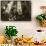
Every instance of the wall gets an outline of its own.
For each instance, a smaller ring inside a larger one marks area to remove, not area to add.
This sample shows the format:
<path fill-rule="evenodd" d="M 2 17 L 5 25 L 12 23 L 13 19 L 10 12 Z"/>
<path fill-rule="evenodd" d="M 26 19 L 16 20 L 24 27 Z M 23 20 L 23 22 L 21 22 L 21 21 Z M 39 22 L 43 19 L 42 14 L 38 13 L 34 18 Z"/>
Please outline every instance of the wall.
<path fill-rule="evenodd" d="M 32 20 L 30 21 L 16 21 L 18 22 L 14 21 L 16 22 L 11 21 L 13 22 L 6 21 L 8 22 L 4 21 L 0 21 L 0 35 L 4 34 L 5 29 L 4 31 L 6 25 L 12 25 L 16 26 L 17 30 L 19 31 L 18 36 L 22 36 L 20 35 L 24 34 L 22 35 L 26 36 L 30 37 L 28 36 L 32 37 L 30 36 L 35 34 L 36 35 L 37 33 L 37 36 L 40 36 L 38 35 L 43 33 L 38 33 L 36 31 L 37 29 L 41 29 L 45 31 L 46 33 L 46 28 L 40 27 L 38 24 L 38 23 L 35 18 L 36 16 L 37 15 L 41 13 L 40 6 L 45 5 L 46 5 L 46 0 L 31 0 L 31 1 L 32 5 L 31 3 L 32 8 L 31 11 L 32 13 L 31 14 Z M 41 35 L 40 37 L 42 38 Z"/>

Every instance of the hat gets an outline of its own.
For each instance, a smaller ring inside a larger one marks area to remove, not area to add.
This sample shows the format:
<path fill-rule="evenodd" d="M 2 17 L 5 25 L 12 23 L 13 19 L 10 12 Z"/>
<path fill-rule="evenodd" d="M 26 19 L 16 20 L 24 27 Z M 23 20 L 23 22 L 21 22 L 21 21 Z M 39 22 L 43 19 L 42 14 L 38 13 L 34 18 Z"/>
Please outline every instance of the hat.
<path fill-rule="evenodd" d="M 40 6 L 40 9 L 46 9 L 46 6 Z"/>

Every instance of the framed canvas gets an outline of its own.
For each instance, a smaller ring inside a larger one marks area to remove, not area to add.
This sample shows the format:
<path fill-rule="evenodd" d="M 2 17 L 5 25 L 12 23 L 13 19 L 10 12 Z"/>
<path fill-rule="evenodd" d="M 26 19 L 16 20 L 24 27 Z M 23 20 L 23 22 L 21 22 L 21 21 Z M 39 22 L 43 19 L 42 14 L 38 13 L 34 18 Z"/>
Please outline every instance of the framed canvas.
<path fill-rule="evenodd" d="M 30 21 L 31 19 L 31 1 L 1 1 L 1 21 Z"/>

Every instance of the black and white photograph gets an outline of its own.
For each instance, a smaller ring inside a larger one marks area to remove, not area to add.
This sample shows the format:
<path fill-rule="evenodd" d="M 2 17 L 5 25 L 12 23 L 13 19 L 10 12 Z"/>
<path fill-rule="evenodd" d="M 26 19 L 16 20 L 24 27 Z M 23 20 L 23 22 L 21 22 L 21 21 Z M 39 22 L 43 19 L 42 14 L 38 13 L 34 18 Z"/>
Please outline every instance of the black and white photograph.
<path fill-rule="evenodd" d="M 1 21 L 31 21 L 31 1 L 1 1 Z"/>

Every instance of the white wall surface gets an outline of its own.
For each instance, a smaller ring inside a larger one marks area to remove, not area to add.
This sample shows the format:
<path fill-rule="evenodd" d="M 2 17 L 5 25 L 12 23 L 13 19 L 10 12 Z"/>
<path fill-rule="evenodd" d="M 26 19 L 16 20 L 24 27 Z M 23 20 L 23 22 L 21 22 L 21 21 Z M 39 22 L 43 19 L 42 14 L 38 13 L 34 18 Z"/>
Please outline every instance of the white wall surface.
<path fill-rule="evenodd" d="M 41 27 L 38 25 L 38 22 L 36 22 L 36 19 L 35 19 L 36 15 L 40 14 L 41 13 L 40 6 L 46 6 L 46 0 L 31 0 L 31 2 L 32 3 L 31 6 L 32 6 L 32 9 L 31 10 L 32 13 L 31 13 L 31 17 L 32 17 L 31 21 L 18 21 L 16 22 L 16 21 L 9 22 L 9 21 L 0 21 L 0 35 L 3 35 L 5 30 L 4 30 L 6 26 L 8 26 L 8 25 L 13 25 L 13 26 L 16 26 L 17 29 L 18 31 L 18 36 L 21 36 L 23 34 L 24 36 L 28 36 L 29 37 L 29 36 L 31 37 L 33 35 L 35 34 L 35 36 L 37 36 L 39 37 L 42 38 L 42 36 L 46 36 L 45 32 L 46 32 L 46 28 Z M 41 29 L 45 31 L 43 33 L 42 32 L 41 33 L 38 33 L 36 32 L 37 29 Z M 36 38 L 36 37 L 33 37 Z M 45 35 L 44 34 L 45 34 Z"/>

